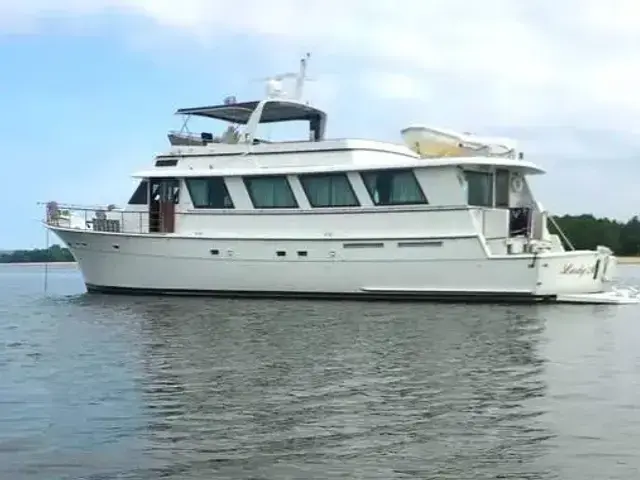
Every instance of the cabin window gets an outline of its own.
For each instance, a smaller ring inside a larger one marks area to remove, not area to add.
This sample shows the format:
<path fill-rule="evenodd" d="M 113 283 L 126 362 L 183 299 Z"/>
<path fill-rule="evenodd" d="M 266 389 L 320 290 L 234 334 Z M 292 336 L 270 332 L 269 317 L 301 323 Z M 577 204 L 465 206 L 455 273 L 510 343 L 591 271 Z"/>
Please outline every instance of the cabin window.
<path fill-rule="evenodd" d="M 286 176 L 261 176 L 259 177 L 245 177 L 244 182 L 246 186 L 254 208 L 297 208 L 298 204 L 292 191 Z"/>
<path fill-rule="evenodd" d="M 375 205 L 400 205 L 423 204 L 428 203 L 426 198 L 412 170 L 379 170 L 375 171 L 363 172 L 361 175 L 368 191 Z"/>
<path fill-rule="evenodd" d="M 509 170 L 501 169 L 497 169 L 495 175 L 495 207 L 500 208 L 510 208 L 510 174 Z"/>
<path fill-rule="evenodd" d="M 493 207 L 493 176 L 491 172 L 467 171 L 465 173 L 467 181 L 468 204 L 474 206 Z"/>
<path fill-rule="evenodd" d="M 148 205 L 148 180 L 144 179 L 140 183 L 136 189 L 128 202 L 129 205 Z"/>
<path fill-rule="evenodd" d="M 300 175 L 299 179 L 311 206 L 316 208 L 329 207 L 342 207 L 359 206 L 358 200 L 347 176 L 345 173 L 337 173 L 333 174 L 316 174 Z"/>
<path fill-rule="evenodd" d="M 164 167 L 175 166 L 177 165 L 178 161 L 177 159 L 158 159 L 155 164 L 156 167 Z"/>
<path fill-rule="evenodd" d="M 221 209 L 235 208 L 233 202 L 226 187 L 223 177 L 203 177 L 201 178 L 187 178 L 185 180 L 194 208 Z"/>

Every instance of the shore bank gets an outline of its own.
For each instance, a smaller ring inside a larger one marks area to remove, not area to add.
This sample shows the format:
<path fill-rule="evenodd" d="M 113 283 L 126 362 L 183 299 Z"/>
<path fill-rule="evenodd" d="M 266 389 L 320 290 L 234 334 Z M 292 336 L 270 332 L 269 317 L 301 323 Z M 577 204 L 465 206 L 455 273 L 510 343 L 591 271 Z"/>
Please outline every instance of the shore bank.
<path fill-rule="evenodd" d="M 621 264 L 639 264 L 640 266 L 640 256 L 636 257 L 617 257 L 618 263 Z"/>

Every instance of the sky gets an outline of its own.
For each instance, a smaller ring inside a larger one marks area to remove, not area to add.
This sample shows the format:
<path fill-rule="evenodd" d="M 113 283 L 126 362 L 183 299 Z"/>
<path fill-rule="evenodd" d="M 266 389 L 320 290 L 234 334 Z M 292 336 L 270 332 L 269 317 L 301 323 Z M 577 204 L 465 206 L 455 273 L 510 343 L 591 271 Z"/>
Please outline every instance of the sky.
<path fill-rule="evenodd" d="M 125 204 L 136 185 L 130 174 L 151 165 L 154 156 L 168 148 L 167 131 L 181 127 L 176 108 L 220 103 L 229 94 L 241 100 L 260 99 L 265 88 L 255 79 L 297 69 L 299 59 L 305 52 L 312 52 L 306 98 L 329 113 L 328 136 L 361 137 L 401 142 L 400 129 L 414 123 L 519 139 L 527 159 L 545 167 L 547 174 L 534 180 L 535 195 L 553 214 L 588 213 L 625 220 L 640 211 L 640 4 L 638 0 L 275 0 L 246 0 L 242 3 L 212 0 L 0 0 L 0 142 L 4 188 L 0 190 L 0 202 L 5 205 L 0 226 L 0 249 L 44 247 L 45 231 L 40 224 L 44 209 L 37 202 Z"/>

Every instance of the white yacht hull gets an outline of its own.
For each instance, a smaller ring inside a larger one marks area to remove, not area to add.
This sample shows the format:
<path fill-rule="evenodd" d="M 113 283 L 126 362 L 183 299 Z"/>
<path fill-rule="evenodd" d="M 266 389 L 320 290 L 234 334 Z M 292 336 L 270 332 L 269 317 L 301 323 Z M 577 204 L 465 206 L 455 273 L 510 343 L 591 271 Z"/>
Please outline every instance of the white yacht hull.
<path fill-rule="evenodd" d="M 136 235 L 85 231 L 49 226 L 68 245 L 77 260 L 87 288 L 91 292 L 242 296 L 408 298 L 431 300 L 553 302 L 563 295 L 591 294 L 605 291 L 602 267 L 594 274 L 594 264 L 605 257 L 594 251 L 578 251 L 532 255 L 514 255 L 490 257 L 483 255 L 479 238 L 471 236 L 446 239 L 409 239 L 387 238 L 361 240 L 329 239 L 218 239 L 164 235 Z M 433 243 L 442 242 L 434 249 Z"/>
<path fill-rule="evenodd" d="M 404 144 L 358 139 L 327 139 L 327 114 L 300 99 L 308 58 L 302 58 L 294 96 L 287 95 L 279 81 L 291 74 L 271 79 L 266 99 L 242 102 L 229 97 L 220 105 L 178 109 L 176 113 L 186 116 L 180 134 L 170 134 L 172 148 L 155 157 L 153 167 L 133 175 L 141 181 L 124 208 L 111 206 L 76 206 L 47 202 L 45 224 L 65 242 L 77 259 L 88 290 L 100 292 L 307 297 L 404 298 L 439 300 L 565 301 L 602 303 L 611 273 L 611 250 L 602 246 L 593 251 L 565 251 L 560 228 L 552 234 L 547 221 L 552 220 L 533 195 L 527 176 L 541 174 L 545 171 L 526 159 L 513 140 L 484 137 L 418 125 L 401 130 Z M 306 136 L 293 141 L 269 141 L 257 137 L 259 125 L 295 121 L 307 123 Z M 225 122 L 229 127 L 221 137 L 205 132 L 198 138 L 185 134 L 187 121 L 192 116 Z"/>

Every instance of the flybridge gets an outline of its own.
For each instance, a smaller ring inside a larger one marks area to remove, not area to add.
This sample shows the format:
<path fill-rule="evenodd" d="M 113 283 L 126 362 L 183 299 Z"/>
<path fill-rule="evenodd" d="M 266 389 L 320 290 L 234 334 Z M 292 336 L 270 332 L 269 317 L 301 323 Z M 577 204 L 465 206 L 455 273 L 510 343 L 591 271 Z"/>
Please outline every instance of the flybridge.
<path fill-rule="evenodd" d="M 324 141 L 327 117 L 325 112 L 306 103 L 301 100 L 309 55 L 300 60 L 300 71 L 296 73 L 285 73 L 267 79 L 267 95 L 265 99 L 257 101 L 236 102 L 235 97 L 227 97 L 223 104 L 210 106 L 177 109 L 176 114 L 186 116 L 181 131 L 169 133 L 169 139 L 172 145 L 179 146 L 202 146 L 212 143 L 269 143 L 264 140 L 255 138 L 256 130 L 259 124 L 279 123 L 295 121 L 306 121 L 309 125 L 309 141 Z M 188 120 L 194 116 L 223 121 L 232 124 L 224 134 L 216 137 L 209 133 L 193 134 L 187 130 Z M 283 89 L 282 82 L 286 78 L 295 78 L 296 82 L 294 94 L 290 95 Z M 239 126 L 244 126 L 241 133 Z"/>

